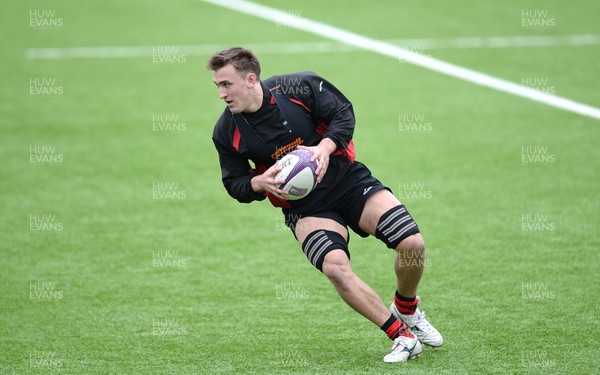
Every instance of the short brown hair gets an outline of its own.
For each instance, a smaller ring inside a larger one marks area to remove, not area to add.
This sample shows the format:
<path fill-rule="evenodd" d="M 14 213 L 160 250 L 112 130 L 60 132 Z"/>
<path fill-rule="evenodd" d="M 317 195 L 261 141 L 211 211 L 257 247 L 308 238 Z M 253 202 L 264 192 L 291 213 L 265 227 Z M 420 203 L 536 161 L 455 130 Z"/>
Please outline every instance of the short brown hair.
<path fill-rule="evenodd" d="M 217 52 L 210 57 L 207 63 L 207 69 L 215 71 L 229 64 L 230 64 L 239 72 L 246 73 L 250 72 L 255 74 L 260 80 L 260 64 L 257 58 L 251 50 L 246 49 L 239 47 L 235 47 Z"/>

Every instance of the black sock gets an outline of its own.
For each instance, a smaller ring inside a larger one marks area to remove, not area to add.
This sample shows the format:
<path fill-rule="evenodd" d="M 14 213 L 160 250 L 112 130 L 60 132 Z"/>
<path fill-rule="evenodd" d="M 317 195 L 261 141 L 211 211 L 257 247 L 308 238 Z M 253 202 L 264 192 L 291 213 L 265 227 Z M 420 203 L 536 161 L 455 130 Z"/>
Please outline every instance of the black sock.
<path fill-rule="evenodd" d="M 401 323 L 400 322 L 397 318 L 390 314 L 390 318 L 380 327 L 381 330 L 385 332 L 388 337 L 392 340 L 396 339 L 399 336 Z"/>

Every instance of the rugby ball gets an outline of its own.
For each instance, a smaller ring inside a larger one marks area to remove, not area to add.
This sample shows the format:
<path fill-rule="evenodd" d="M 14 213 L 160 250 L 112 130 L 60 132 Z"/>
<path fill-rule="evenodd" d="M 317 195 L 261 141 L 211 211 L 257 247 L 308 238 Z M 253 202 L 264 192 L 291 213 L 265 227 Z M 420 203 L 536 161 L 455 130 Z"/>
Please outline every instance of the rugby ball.
<path fill-rule="evenodd" d="M 286 181 L 278 187 L 288 192 L 286 196 L 287 200 L 298 200 L 307 196 L 316 186 L 316 176 L 315 172 L 319 162 L 309 162 L 314 153 L 304 150 L 294 150 L 287 154 L 277 162 L 278 166 L 283 169 L 274 178 Z"/>

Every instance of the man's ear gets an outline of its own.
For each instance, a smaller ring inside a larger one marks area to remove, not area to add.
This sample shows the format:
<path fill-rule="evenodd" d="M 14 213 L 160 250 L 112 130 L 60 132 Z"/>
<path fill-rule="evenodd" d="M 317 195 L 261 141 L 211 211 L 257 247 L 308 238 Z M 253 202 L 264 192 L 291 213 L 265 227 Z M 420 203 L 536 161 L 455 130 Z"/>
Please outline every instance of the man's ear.
<path fill-rule="evenodd" d="M 253 87 L 258 81 L 257 75 L 251 72 L 247 74 L 246 78 L 248 85 L 248 87 Z"/>

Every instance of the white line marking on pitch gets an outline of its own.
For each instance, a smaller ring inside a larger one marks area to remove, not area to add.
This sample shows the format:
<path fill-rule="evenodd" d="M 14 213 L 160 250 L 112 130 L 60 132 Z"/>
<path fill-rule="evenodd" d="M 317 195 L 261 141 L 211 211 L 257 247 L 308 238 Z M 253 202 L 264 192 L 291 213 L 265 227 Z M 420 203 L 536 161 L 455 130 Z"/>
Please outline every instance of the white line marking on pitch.
<path fill-rule="evenodd" d="M 429 49 L 455 49 L 478 48 L 517 48 L 540 47 L 572 46 L 596 45 L 600 44 L 600 35 L 594 34 L 583 34 L 581 35 L 547 36 L 507 36 L 485 37 L 466 37 L 435 39 L 410 39 L 388 40 L 386 42 L 401 46 L 420 46 Z"/>
<path fill-rule="evenodd" d="M 507 81 L 482 73 L 413 52 L 389 43 L 367 37 L 315 21 L 304 18 L 273 8 L 243 0 L 198 0 L 272 21 L 301 30 L 357 47 L 411 63 L 419 66 L 483 86 L 522 97 L 568 111 L 591 117 L 600 120 L 600 109 L 565 98 L 552 95 L 530 88 Z"/>
<path fill-rule="evenodd" d="M 552 36 L 513 36 L 491 37 L 469 37 L 434 39 L 404 39 L 384 40 L 389 43 L 416 51 L 422 52 L 426 49 L 430 50 L 441 49 L 509 48 L 547 47 L 570 46 L 600 45 L 600 35 L 594 34 L 584 34 L 580 35 Z M 78 47 L 54 48 L 31 48 L 26 51 L 26 59 L 62 59 L 85 58 L 126 58 L 149 57 L 154 54 L 153 48 L 158 47 L 178 48 L 177 53 L 193 56 L 208 55 L 228 47 L 228 45 L 210 44 L 198 44 L 200 45 L 136 46 Z M 347 52 L 362 51 L 360 48 L 335 41 L 307 41 L 305 42 L 266 43 L 244 43 L 244 45 L 258 53 L 275 53 L 279 54 Z"/>
<path fill-rule="evenodd" d="M 81 58 L 123 58 L 150 57 L 155 54 L 154 49 L 159 48 L 170 51 L 174 51 L 178 54 L 190 55 L 210 55 L 217 51 L 228 47 L 230 45 L 204 44 L 202 45 L 170 45 L 103 47 L 82 47 L 60 48 L 38 48 L 28 49 L 26 53 L 26 58 L 31 59 L 58 59 Z M 358 51 L 358 48 L 337 42 L 327 41 L 318 41 L 314 42 L 268 43 L 251 43 L 243 44 L 248 48 L 252 48 L 255 52 L 266 53 L 290 54 L 295 53 L 324 53 L 337 52 Z"/>

